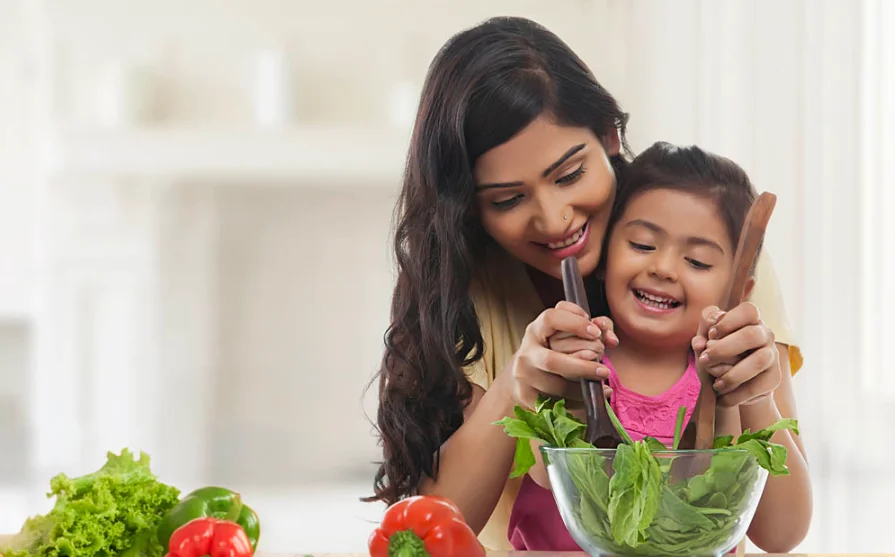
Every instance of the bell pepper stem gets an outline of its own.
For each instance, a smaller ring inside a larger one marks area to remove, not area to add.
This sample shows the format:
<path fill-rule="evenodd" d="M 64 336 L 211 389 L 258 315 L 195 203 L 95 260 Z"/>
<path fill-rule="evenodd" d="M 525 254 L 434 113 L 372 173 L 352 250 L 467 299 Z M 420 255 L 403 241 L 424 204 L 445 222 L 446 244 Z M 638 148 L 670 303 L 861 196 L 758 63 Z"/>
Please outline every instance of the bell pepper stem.
<path fill-rule="evenodd" d="M 232 522 L 236 522 L 240 515 L 242 511 L 243 507 L 241 496 L 237 494 L 234 498 L 232 506 L 229 508 L 225 519 Z"/>
<path fill-rule="evenodd" d="M 388 557 L 430 557 L 425 547 L 424 541 L 411 530 L 397 531 L 389 538 L 389 542 Z"/>

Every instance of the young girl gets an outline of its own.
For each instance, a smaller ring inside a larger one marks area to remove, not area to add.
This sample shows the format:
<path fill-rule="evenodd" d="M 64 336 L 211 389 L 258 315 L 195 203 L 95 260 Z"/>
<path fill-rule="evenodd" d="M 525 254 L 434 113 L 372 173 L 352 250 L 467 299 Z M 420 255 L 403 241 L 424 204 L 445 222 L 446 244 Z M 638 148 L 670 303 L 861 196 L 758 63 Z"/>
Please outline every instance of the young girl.
<path fill-rule="evenodd" d="M 618 343 L 608 347 L 602 361 L 609 370 L 610 403 L 631 438 L 638 440 L 650 435 L 668 446 L 672 445 L 678 408 L 685 405 L 689 421 L 700 391 L 696 360 L 716 344 L 710 339 L 706 346 L 693 345 L 705 308 L 717 309 L 733 272 L 734 254 L 745 218 L 756 196 L 746 173 L 732 161 L 694 147 L 678 147 L 658 142 L 633 160 L 620 184 L 609 226 L 603 267 L 605 294 Z M 510 517 L 509 537 L 516 549 L 543 550 L 578 550 L 562 522 L 549 489 L 549 481 L 538 454 L 538 465 L 524 481 Z M 811 511 L 810 488 L 805 468 L 796 464 L 792 476 L 770 478 L 750 532 L 759 537 L 772 516 L 777 529 L 787 529 L 807 521 Z M 755 429 L 769 425 L 777 416 L 764 396 L 746 400 L 730 393 L 727 367 L 709 367 L 721 407 L 718 426 L 739 430 L 738 416 L 728 409 L 747 403 L 752 409 L 747 425 Z M 584 340 L 569 335 L 551 344 L 552 349 L 571 354 L 578 353 Z M 774 441 L 786 444 L 796 462 L 804 460 L 788 433 L 780 433 Z M 790 498 L 789 513 L 776 517 L 772 507 L 782 498 Z M 747 283 L 747 297 L 754 287 L 754 278 Z M 716 334 L 710 329 L 707 338 L 714 339 Z"/>
<path fill-rule="evenodd" d="M 415 493 L 443 495 L 456 503 L 488 549 L 512 550 L 507 534 L 510 512 L 522 481 L 509 478 L 516 443 L 492 423 L 512 414 L 515 404 L 531 406 L 539 393 L 581 400 L 580 377 L 608 378 L 607 367 L 587 358 L 603 351 L 603 338 L 614 339 L 609 319 L 585 316 L 562 301 L 561 259 L 574 254 L 588 286 L 590 307 L 605 317 L 603 290 L 595 275 L 616 190 L 616 176 L 623 176 L 629 158 L 624 138 L 628 116 L 563 40 L 530 20 L 506 17 L 490 20 L 454 35 L 434 58 L 425 81 L 410 144 L 394 242 L 398 273 L 380 373 L 377 424 L 385 457 L 374 481 L 374 500 L 389 504 Z M 763 395 L 774 404 L 739 405 L 735 411 L 753 428 L 776 412 L 795 419 L 791 375 L 801 367 L 801 355 L 787 324 L 784 308 L 770 262 L 761 258 L 751 304 L 741 304 L 716 321 L 708 356 L 712 365 L 729 366 L 725 387 L 730 405 Z M 782 499 L 756 520 L 755 544 L 767 551 L 788 551 L 806 535 L 807 521 L 781 532 L 768 526 L 795 510 L 796 499 Z M 566 334 L 587 340 L 575 356 L 550 347 Z M 805 463 L 792 455 L 789 466 L 794 475 Z M 786 492 L 768 489 L 767 501 Z M 709 330 L 708 315 L 701 326 Z"/>

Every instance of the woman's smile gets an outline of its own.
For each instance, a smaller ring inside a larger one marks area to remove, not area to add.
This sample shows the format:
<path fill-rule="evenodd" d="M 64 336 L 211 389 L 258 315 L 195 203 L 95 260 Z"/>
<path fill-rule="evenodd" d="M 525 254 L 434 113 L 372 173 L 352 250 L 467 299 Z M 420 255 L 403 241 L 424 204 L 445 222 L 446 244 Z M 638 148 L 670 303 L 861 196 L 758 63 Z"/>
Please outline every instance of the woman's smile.
<path fill-rule="evenodd" d="M 562 259 L 577 255 L 586 245 L 589 238 L 589 227 L 587 226 L 589 221 L 585 221 L 585 223 L 570 234 L 563 238 L 547 242 L 532 242 L 534 243 L 555 257 Z"/>

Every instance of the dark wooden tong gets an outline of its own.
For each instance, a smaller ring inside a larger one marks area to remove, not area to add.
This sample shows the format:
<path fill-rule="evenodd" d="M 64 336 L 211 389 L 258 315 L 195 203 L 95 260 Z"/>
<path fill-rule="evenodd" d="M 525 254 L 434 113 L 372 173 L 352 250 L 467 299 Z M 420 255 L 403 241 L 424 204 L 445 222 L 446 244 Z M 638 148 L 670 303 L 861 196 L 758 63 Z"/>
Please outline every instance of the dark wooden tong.
<path fill-rule="evenodd" d="M 580 380 L 586 413 L 586 440 L 597 448 L 608 449 L 615 449 L 622 441 L 611 421 L 605 405 L 605 398 L 603 392 L 603 380 L 594 380 L 583 378 Z M 565 296 L 566 300 L 576 304 L 591 316 L 589 305 L 583 280 L 579 268 L 577 259 L 573 256 L 566 258 L 562 261 L 562 272 Z"/>
<path fill-rule="evenodd" d="M 745 295 L 745 287 L 749 278 L 776 202 L 776 197 L 773 193 L 764 192 L 756 199 L 746 217 L 735 254 L 732 276 L 727 286 L 721 309 L 727 312 L 744 301 Z M 704 370 L 699 370 L 701 386 L 698 401 L 690 420 L 681 437 L 679 449 L 709 450 L 713 448 L 715 433 L 715 423 L 717 396 L 713 386 L 714 378 Z"/>

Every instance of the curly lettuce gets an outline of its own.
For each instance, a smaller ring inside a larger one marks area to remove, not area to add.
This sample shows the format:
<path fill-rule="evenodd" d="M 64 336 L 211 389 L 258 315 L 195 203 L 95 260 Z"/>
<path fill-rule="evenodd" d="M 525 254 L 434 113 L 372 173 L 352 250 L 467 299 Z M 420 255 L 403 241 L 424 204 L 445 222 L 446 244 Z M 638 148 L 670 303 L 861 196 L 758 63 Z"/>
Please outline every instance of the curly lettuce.
<path fill-rule="evenodd" d="M 48 513 L 27 519 L 20 532 L 7 542 L 7 547 L 0 547 L 0 553 L 5 557 L 160 557 L 165 553 L 153 534 L 164 514 L 178 503 L 180 493 L 177 488 L 160 482 L 151 471 L 149 455 L 141 452 L 137 460 L 129 450 L 125 449 L 118 455 L 108 452 L 106 463 L 96 472 L 73 478 L 60 474 L 51 479 L 49 498 L 56 497 L 55 505 Z"/>

